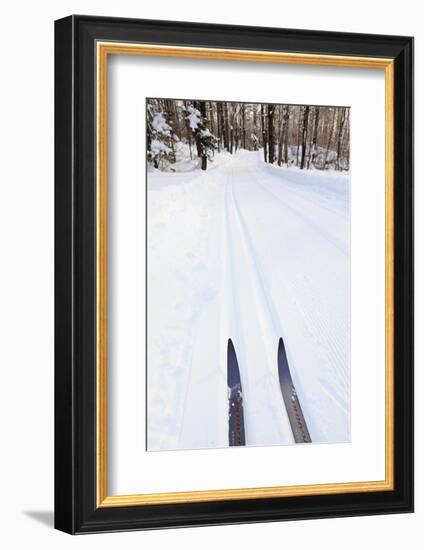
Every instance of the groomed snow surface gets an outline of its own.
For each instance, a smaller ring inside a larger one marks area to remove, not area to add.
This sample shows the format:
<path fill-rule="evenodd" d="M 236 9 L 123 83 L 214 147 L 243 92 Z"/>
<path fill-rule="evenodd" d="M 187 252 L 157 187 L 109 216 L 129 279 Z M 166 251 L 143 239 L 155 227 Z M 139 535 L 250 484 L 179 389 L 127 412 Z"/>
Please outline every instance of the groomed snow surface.
<path fill-rule="evenodd" d="M 147 411 L 148 450 L 219 448 L 228 447 L 227 341 L 233 339 L 240 368 L 247 445 L 281 445 L 294 443 L 279 384 L 277 361 L 278 340 L 283 337 L 293 380 L 313 443 L 345 442 L 350 440 L 350 309 L 349 176 L 345 174 L 281 168 L 264 164 L 261 152 L 240 151 L 234 155 L 219 153 L 205 171 L 167 173 L 152 169 L 148 173 L 148 365 Z"/>

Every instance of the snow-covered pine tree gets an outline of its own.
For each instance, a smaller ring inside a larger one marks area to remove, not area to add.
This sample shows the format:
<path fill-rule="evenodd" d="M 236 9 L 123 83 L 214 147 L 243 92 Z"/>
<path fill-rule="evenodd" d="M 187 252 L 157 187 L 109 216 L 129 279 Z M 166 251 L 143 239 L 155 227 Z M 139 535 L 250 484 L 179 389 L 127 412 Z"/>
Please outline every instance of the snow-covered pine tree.
<path fill-rule="evenodd" d="M 166 120 L 165 113 L 156 111 L 150 106 L 150 105 L 148 106 L 147 129 L 147 157 L 153 164 L 155 168 L 159 168 L 161 162 L 163 163 L 166 159 L 170 162 L 175 162 L 173 142 L 175 138 L 170 125 Z"/>
<path fill-rule="evenodd" d="M 206 109 L 205 102 L 200 102 L 200 101 L 186 107 L 186 118 L 188 122 L 188 125 L 194 136 L 196 143 L 198 156 L 201 160 L 201 169 L 206 171 L 208 158 L 211 158 L 213 152 L 217 145 L 217 140 L 206 125 Z"/>

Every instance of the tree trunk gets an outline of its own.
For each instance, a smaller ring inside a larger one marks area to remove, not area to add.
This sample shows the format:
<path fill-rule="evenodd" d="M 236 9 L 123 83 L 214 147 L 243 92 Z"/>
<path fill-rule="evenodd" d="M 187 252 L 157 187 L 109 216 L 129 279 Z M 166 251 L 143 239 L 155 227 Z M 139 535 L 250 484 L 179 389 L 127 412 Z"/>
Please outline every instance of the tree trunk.
<path fill-rule="evenodd" d="M 201 169 L 206 171 L 207 167 L 207 154 L 204 146 L 202 143 L 201 133 L 198 130 L 195 135 L 196 137 L 196 144 L 198 156 L 201 160 Z M 194 107 L 200 112 L 202 119 L 203 123 L 206 119 L 207 115 L 206 114 L 206 101 L 194 101 Z"/>
<path fill-rule="evenodd" d="M 320 109 L 319 107 L 315 107 L 315 113 L 314 126 L 312 140 L 311 152 L 308 161 L 308 167 L 309 169 L 311 163 L 314 166 L 317 150 L 317 141 L 318 129 L 319 121 Z"/>
<path fill-rule="evenodd" d="M 201 165 L 201 169 L 206 171 L 207 167 L 207 152 L 203 144 L 202 145 L 202 153 L 201 158 L 202 160 Z M 204 124 L 207 119 L 206 102 L 201 100 L 200 105 L 200 111 L 202 116 L 202 120 Z"/>
<path fill-rule="evenodd" d="M 245 106 L 243 103 L 242 108 L 242 148 L 245 149 L 246 149 L 246 132 L 245 110 Z"/>
<path fill-rule="evenodd" d="M 290 113 L 290 108 L 289 105 L 286 109 L 285 118 L 285 126 L 284 147 L 284 162 L 287 168 L 288 166 L 288 151 L 289 133 Z"/>
<path fill-rule="evenodd" d="M 220 152 L 221 148 L 221 127 L 220 118 L 221 106 L 221 102 L 216 102 L 217 120 L 217 132 L 216 136 L 217 138 L 217 142 L 218 152 Z"/>
<path fill-rule="evenodd" d="M 277 162 L 279 166 L 282 166 L 283 160 L 284 139 L 286 132 L 287 118 L 286 114 L 287 110 L 287 106 L 283 106 L 280 118 L 280 129 L 278 147 L 278 158 Z"/>
<path fill-rule="evenodd" d="M 252 107 L 253 115 L 253 128 L 254 128 L 253 132 L 257 139 L 256 139 L 253 144 L 255 152 L 256 151 L 258 150 L 258 138 L 259 140 L 258 134 L 259 134 L 257 126 L 257 105 L 254 104 Z"/>
<path fill-rule="evenodd" d="M 307 134 L 308 124 L 309 110 L 309 106 L 305 106 L 304 111 L 302 129 L 302 147 L 301 162 L 300 169 L 304 169 L 305 165 L 305 159 L 307 143 Z"/>
<path fill-rule="evenodd" d="M 338 135 L 337 144 L 337 149 L 336 166 L 337 170 L 341 170 L 341 150 L 343 134 L 346 113 L 346 109 L 344 108 L 341 113 Z"/>
<path fill-rule="evenodd" d="M 271 104 L 268 104 L 268 162 L 273 165 L 275 158 L 275 152 L 274 131 L 274 116 L 275 106 Z"/>
<path fill-rule="evenodd" d="M 216 112 L 216 108 L 214 106 L 213 102 L 209 102 L 208 105 L 209 105 L 208 116 L 208 120 L 210 120 L 210 129 L 212 134 L 215 135 L 217 133 L 215 125 L 215 118 L 214 113 Z"/>
<path fill-rule="evenodd" d="M 350 121 L 350 111 L 348 107 L 346 110 L 345 128 L 344 137 L 343 136 L 345 154 L 346 164 L 346 169 L 349 170 L 350 168 L 350 125 L 349 127 Z"/>
<path fill-rule="evenodd" d="M 152 113 L 152 109 L 150 105 L 147 105 L 146 112 L 146 127 L 147 131 L 146 134 L 146 141 L 147 151 L 151 151 L 152 131 L 152 120 L 153 116 Z"/>
<path fill-rule="evenodd" d="M 223 122 L 224 142 L 224 147 L 228 152 L 229 150 L 229 135 L 228 114 L 228 103 L 224 101 L 223 106 Z"/>
<path fill-rule="evenodd" d="M 300 165 L 299 164 L 299 155 L 301 143 L 302 126 L 301 122 L 302 120 L 302 116 L 303 108 L 299 107 L 298 123 L 297 132 L 297 141 L 296 162 L 296 166 Z"/>
<path fill-rule="evenodd" d="M 265 107 L 262 103 L 261 106 L 261 118 L 262 134 L 262 138 L 264 153 L 264 161 L 267 162 L 268 158 L 267 145 L 267 141 L 266 120 L 266 116 Z"/>
<path fill-rule="evenodd" d="M 227 113 L 228 134 L 229 144 L 229 151 L 232 155 L 233 154 L 234 144 L 234 135 L 233 120 L 232 105 L 230 104 L 231 105 L 230 110 L 230 114 Z M 229 105 L 227 102 L 227 106 Z"/>
<path fill-rule="evenodd" d="M 329 135 L 324 162 L 324 168 L 325 170 L 327 165 L 329 154 L 330 148 L 333 140 L 334 126 L 336 115 L 336 109 L 334 109 L 331 124 Z"/>
<path fill-rule="evenodd" d="M 252 108 L 253 114 L 253 125 L 256 132 L 257 126 L 257 106 L 254 104 Z"/>

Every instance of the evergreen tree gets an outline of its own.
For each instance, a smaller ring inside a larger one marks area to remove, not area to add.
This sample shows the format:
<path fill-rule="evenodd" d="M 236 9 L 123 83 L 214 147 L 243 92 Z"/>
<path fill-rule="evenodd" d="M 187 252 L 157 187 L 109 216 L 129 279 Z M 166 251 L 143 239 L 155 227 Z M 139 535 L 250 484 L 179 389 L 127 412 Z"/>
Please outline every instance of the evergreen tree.
<path fill-rule="evenodd" d="M 195 105 L 189 105 L 186 109 L 186 117 L 189 126 L 195 138 L 198 156 L 201 160 L 201 170 L 207 170 L 207 160 L 210 159 L 217 145 L 217 141 L 206 125 L 206 109 L 205 102 L 196 102 Z"/>
<path fill-rule="evenodd" d="M 155 168 L 159 168 L 161 162 L 167 160 L 170 162 L 175 162 L 173 150 L 173 140 L 177 137 L 173 135 L 171 126 L 167 122 L 164 113 L 154 111 L 149 105 L 148 110 L 147 154 L 148 159 L 152 162 Z"/>

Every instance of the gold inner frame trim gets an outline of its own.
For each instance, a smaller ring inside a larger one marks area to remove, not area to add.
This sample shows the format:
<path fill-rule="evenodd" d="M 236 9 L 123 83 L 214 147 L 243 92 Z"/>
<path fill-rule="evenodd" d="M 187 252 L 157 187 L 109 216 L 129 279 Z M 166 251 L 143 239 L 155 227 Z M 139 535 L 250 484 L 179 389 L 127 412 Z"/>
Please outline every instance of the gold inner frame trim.
<path fill-rule="evenodd" d="M 97 377 L 97 447 L 96 451 L 97 465 L 97 507 L 138 506 L 152 504 L 165 504 L 297 496 L 387 491 L 394 489 L 394 185 L 394 60 L 389 58 L 376 58 L 244 50 L 169 46 L 146 44 L 98 41 L 96 45 L 97 63 L 97 88 L 96 92 L 97 106 L 97 234 L 97 339 L 96 343 Z M 258 62 L 377 69 L 384 69 L 385 75 L 385 295 L 385 480 L 374 481 L 230 489 L 109 496 L 107 490 L 107 186 L 107 63 L 109 55 L 129 55 Z"/>

